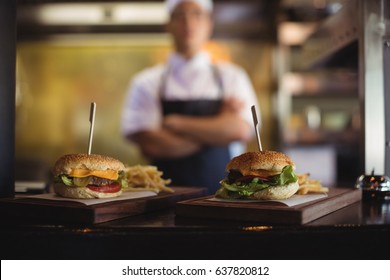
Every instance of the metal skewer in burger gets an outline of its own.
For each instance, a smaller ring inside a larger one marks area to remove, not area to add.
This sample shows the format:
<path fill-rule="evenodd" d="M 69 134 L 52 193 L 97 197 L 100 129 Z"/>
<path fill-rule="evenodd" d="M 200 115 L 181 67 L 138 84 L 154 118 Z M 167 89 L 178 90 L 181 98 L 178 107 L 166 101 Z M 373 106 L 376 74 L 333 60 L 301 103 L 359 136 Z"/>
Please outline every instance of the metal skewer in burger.
<path fill-rule="evenodd" d="M 53 169 L 54 181 L 54 192 L 61 196 L 71 198 L 107 198 L 120 196 L 127 183 L 124 164 L 118 160 L 111 157 L 94 154 L 68 154 L 59 158 L 56 162 Z"/>
<path fill-rule="evenodd" d="M 256 135 L 259 151 L 257 152 L 247 152 L 232 159 L 226 166 L 227 178 L 221 181 L 221 187 L 216 193 L 215 197 L 226 198 L 253 199 L 262 200 L 287 199 L 296 193 L 299 187 L 298 180 L 298 176 L 294 173 L 295 165 L 291 159 L 286 155 L 280 152 L 272 151 L 263 151 L 259 131 L 259 122 L 254 104 L 251 108 Z"/>
<path fill-rule="evenodd" d="M 295 172 L 295 165 L 291 159 L 286 155 L 280 152 L 274 151 L 259 151 L 255 152 L 248 152 L 234 158 L 227 164 L 226 169 L 228 176 L 220 182 L 221 186 L 216 193 L 216 197 L 224 198 L 247 199 L 266 200 L 287 199 L 296 193 L 299 187 L 298 182 L 298 178 Z"/>
<path fill-rule="evenodd" d="M 96 102 L 91 103 L 89 122 L 90 120 L 90 129 L 88 145 L 88 154 L 68 154 L 61 157 L 57 160 L 52 171 L 54 176 L 54 192 L 61 196 L 69 198 L 108 198 L 120 196 L 123 188 L 127 186 L 127 182 L 124 164 L 120 161 L 111 157 L 91 153 L 96 107 Z"/>

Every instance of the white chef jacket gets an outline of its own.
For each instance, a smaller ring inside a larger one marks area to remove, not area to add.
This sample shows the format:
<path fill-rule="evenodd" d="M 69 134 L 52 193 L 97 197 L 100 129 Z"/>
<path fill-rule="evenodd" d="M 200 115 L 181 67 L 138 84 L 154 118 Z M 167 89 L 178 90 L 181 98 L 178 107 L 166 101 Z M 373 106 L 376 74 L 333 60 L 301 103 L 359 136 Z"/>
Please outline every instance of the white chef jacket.
<path fill-rule="evenodd" d="M 124 136 L 128 136 L 141 131 L 157 129 L 160 126 L 162 118 L 161 100 L 159 95 L 163 77 L 167 73 L 164 90 L 164 100 L 181 100 L 214 99 L 220 98 L 220 89 L 213 72 L 211 60 L 207 52 L 201 52 L 191 59 L 188 60 L 176 53 L 170 55 L 166 64 L 160 64 L 142 71 L 133 78 L 127 93 L 124 104 L 121 123 L 121 131 Z M 241 112 L 241 117 L 251 125 L 253 125 L 251 106 L 255 105 L 258 112 L 259 123 L 260 121 L 260 113 L 257 100 L 254 89 L 246 72 L 238 66 L 227 62 L 221 62 L 215 64 L 224 89 L 223 98 L 234 97 L 244 102 L 244 107 Z M 230 146 L 231 156 L 237 155 L 243 152 L 245 147 L 240 143 L 236 142 Z"/>

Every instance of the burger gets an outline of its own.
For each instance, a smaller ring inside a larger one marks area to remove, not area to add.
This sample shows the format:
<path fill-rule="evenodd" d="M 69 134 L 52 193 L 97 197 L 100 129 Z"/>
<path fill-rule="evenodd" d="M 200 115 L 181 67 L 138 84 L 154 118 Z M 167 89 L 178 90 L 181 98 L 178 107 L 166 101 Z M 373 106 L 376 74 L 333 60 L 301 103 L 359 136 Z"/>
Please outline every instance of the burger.
<path fill-rule="evenodd" d="M 275 151 L 260 151 L 258 152 L 250 152 L 244 153 L 236 157 L 229 161 L 226 167 L 227 177 L 220 182 L 220 186 L 215 195 L 216 197 L 230 199 L 243 199 L 266 200 L 276 200 L 287 199 L 296 193 L 299 187 L 298 182 L 298 178 L 295 172 L 295 164 L 288 156 L 283 153 Z"/>
<path fill-rule="evenodd" d="M 122 194 L 122 190 L 127 183 L 124 164 L 119 160 L 106 156 L 94 154 L 68 154 L 61 157 L 56 161 L 52 171 L 54 176 L 54 192 L 62 197 L 73 198 L 106 198 L 117 197 Z"/>

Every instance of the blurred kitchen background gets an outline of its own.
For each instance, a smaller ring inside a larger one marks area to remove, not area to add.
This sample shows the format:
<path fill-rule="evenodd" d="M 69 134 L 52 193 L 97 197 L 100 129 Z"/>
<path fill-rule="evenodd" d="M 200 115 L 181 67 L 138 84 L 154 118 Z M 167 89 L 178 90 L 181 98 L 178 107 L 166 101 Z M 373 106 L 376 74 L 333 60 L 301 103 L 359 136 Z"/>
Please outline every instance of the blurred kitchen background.
<path fill-rule="evenodd" d="M 165 60 L 171 48 L 169 37 L 164 31 L 163 23 L 167 18 L 163 1 L 133 1 L 19 0 L 17 10 L 17 82 L 16 105 L 16 157 L 15 180 L 46 180 L 50 168 L 58 157 L 66 153 L 87 152 L 89 129 L 89 111 L 92 100 L 97 103 L 93 153 L 103 154 L 115 157 L 127 164 L 147 163 L 136 147 L 123 139 L 120 133 L 120 117 L 125 93 L 133 75 L 146 67 Z M 216 59 L 231 60 L 247 70 L 260 100 L 262 123 L 261 136 L 264 148 L 284 151 L 295 160 L 300 173 L 310 172 L 313 178 L 321 180 L 325 186 L 352 184 L 363 171 L 362 138 L 362 111 L 358 88 L 358 60 L 359 14 L 357 10 L 358 1 L 306 0 L 214 0 L 215 27 L 212 42 L 207 46 Z M 256 144 L 252 141 L 247 150 L 256 150 Z"/>

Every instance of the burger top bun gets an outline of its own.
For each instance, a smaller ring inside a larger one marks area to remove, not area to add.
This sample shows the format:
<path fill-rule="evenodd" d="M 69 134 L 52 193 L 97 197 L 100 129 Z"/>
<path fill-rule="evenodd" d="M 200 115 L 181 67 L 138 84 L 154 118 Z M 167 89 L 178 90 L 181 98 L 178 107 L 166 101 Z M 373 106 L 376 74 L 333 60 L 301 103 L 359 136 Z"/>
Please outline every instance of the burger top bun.
<path fill-rule="evenodd" d="M 283 153 L 275 151 L 257 151 L 255 152 L 247 152 L 235 157 L 227 164 L 226 169 L 227 173 L 231 170 L 237 170 L 241 171 L 246 170 L 264 170 L 276 172 L 281 172 L 284 167 L 288 165 L 292 165 L 295 169 L 295 164 L 288 156 Z"/>
<path fill-rule="evenodd" d="M 101 170 L 114 170 L 118 171 L 125 170 L 124 164 L 120 161 L 116 159 L 106 156 L 94 154 L 84 154 L 78 153 L 80 154 L 68 154 L 61 157 L 57 160 L 54 166 L 53 171 L 54 175 L 66 174 L 70 173 L 72 169 L 76 169 Z"/>

